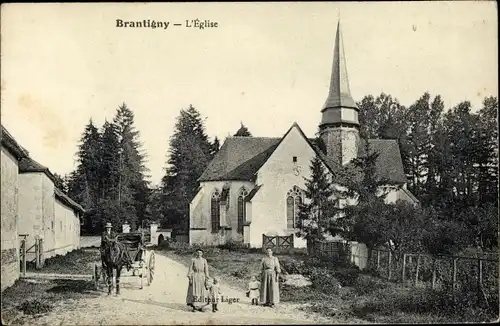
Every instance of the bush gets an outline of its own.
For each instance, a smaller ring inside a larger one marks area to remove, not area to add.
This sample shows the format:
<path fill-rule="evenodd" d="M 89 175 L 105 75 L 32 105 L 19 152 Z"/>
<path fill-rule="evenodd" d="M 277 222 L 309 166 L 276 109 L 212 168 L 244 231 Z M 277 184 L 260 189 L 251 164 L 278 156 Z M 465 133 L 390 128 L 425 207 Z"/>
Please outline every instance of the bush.
<path fill-rule="evenodd" d="M 247 245 L 242 242 L 233 240 L 229 240 L 224 244 L 216 246 L 221 249 L 225 249 L 229 251 L 239 251 L 248 249 L 248 245 Z"/>
<path fill-rule="evenodd" d="M 281 268 L 283 273 L 286 274 L 302 274 L 305 269 L 304 263 L 301 261 L 291 258 L 287 259 L 282 259 L 280 262 Z"/>
<path fill-rule="evenodd" d="M 17 307 L 21 311 L 25 314 L 30 315 L 34 315 L 41 314 L 49 312 L 53 309 L 52 305 L 41 300 L 36 299 L 34 300 L 26 301 Z"/>
<path fill-rule="evenodd" d="M 341 286 L 337 279 L 333 275 L 328 269 L 324 268 L 319 268 L 313 267 L 310 272 L 309 278 L 312 284 L 312 288 L 324 293 L 331 294 L 337 294 Z"/>
<path fill-rule="evenodd" d="M 342 268 L 336 271 L 335 271 L 334 275 L 338 280 L 341 284 L 343 286 L 354 286 L 356 283 L 360 272 L 358 268 Z"/>
<path fill-rule="evenodd" d="M 304 275 L 309 275 L 312 270 L 313 265 L 315 267 L 319 268 L 332 269 L 332 263 L 324 259 L 319 258 L 315 257 L 309 257 L 304 260 L 304 264 L 306 267 L 304 271 Z"/>
<path fill-rule="evenodd" d="M 368 275 L 360 275 L 362 276 L 358 277 L 355 283 L 355 289 L 358 295 L 370 294 L 388 287 L 387 281 Z"/>

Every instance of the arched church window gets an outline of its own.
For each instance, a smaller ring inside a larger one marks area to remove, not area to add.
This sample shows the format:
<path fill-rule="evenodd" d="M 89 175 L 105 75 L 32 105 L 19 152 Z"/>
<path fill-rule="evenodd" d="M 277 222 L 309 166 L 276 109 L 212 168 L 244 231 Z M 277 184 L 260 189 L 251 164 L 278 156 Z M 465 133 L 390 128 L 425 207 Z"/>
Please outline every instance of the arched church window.
<path fill-rule="evenodd" d="M 287 228 L 293 228 L 294 224 L 295 217 L 294 210 L 294 199 L 292 196 L 288 196 L 287 199 Z"/>
<path fill-rule="evenodd" d="M 238 205 L 237 209 L 238 213 L 238 233 L 242 234 L 245 221 L 246 221 L 245 196 L 246 197 L 248 193 L 246 189 L 243 187 L 239 190 L 238 197 Z"/>
<path fill-rule="evenodd" d="M 217 190 L 212 194 L 211 203 L 211 225 L 212 233 L 218 233 L 220 228 L 220 194 L 218 190 Z"/>
<path fill-rule="evenodd" d="M 302 203 L 303 191 L 295 185 L 287 194 L 286 208 L 287 220 L 287 228 L 294 228 L 298 227 L 298 219 L 300 204 Z"/>

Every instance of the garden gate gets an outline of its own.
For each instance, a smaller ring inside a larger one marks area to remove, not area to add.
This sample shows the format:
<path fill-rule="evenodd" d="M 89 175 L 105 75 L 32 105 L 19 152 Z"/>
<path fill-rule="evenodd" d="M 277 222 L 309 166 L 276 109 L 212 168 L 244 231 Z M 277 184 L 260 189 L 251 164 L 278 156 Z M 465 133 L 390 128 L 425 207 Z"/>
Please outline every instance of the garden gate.
<path fill-rule="evenodd" d="M 294 248 L 294 240 L 293 242 L 294 237 L 293 234 L 286 236 L 267 236 L 263 233 L 263 238 L 262 247 L 264 252 L 267 248 L 271 248 L 275 253 L 279 253 L 288 252 L 292 249 Z"/>

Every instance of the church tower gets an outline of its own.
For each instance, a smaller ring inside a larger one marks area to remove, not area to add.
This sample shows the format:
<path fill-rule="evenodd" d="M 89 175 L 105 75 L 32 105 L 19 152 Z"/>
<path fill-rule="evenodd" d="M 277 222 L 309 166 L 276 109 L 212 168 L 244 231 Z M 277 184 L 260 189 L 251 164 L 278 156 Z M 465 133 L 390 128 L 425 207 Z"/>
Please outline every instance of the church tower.
<path fill-rule="evenodd" d="M 352 98 L 349 85 L 343 42 L 339 19 L 334 48 L 334 54 L 329 93 L 322 110 L 322 119 L 319 126 L 320 130 L 320 136 L 326 146 L 327 156 L 336 162 L 343 165 L 357 157 L 359 142 L 359 126 L 358 115 L 359 109 Z"/>

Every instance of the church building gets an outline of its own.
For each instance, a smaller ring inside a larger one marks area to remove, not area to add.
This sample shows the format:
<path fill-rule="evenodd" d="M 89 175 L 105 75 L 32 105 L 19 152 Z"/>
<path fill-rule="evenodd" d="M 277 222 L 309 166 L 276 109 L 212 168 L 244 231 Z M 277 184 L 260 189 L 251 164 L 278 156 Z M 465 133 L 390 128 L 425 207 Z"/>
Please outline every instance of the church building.
<path fill-rule="evenodd" d="M 321 149 L 314 143 L 314 139 L 307 137 L 296 122 L 280 137 L 273 138 L 263 137 L 228 137 L 199 179 L 199 189 L 190 204 L 190 221 L 189 244 L 222 244 L 230 240 L 242 242 L 256 248 L 262 247 L 263 235 L 278 235 L 282 236 L 294 234 L 294 247 L 306 247 L 306 240 L 296 236 L 298 216 L 297 207 L 304 200 L 305 178 L 310 178 L 310 161 L 316 156 L 320 156 L 326 171 L 333 171 L 339 164 L 346 166 L 355 158 L 364 155 L 365 146 L 360 138 L 359 109 L 351 95 L 349 84 L 341 30 L 339 21 L 335 40 L 333 64 L 329 92 L 324 105 L 321 109 L 322 117 L 319 125 L 320 136 L 327 150 Z M 386 201 L 394 202 L 399 199 L 414 203 L 419 202 L 406 188 L 407 181 L 397 140 L 368 139 L 369 148 L 379 154 L 376 164 L 377 176 L 389 180 L 398 186 L 391 186 Z"/>

